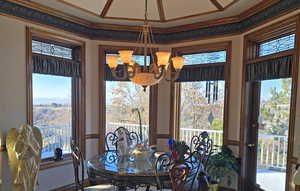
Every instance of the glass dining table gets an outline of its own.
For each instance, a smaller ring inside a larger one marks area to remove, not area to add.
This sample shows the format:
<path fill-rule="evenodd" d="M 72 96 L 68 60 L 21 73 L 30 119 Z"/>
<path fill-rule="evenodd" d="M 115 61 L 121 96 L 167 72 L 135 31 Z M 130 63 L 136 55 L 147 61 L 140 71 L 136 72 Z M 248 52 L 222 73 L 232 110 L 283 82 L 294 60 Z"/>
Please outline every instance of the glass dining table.
<path fill-rule="evenodd" d="M 161 181 L 170 181 L 169 175 L 169 171 L 155 171 L 155 164 L 156 158 L 154 154 L 150 154 L 149 157 L 140 158 L 132 156 L 120 156 L 115 152 L 106 152 L 100 156 L 92 158 L 92 159 L 87 161 L 87 168 L 89 180 L 92 184 L 95 183 L 98 178 L 103 179 L 109 182 L 117 187 L 119 191 L 123 191 L 129 188 L 134 188 L 145 187 L 145 190 L 149 190 L 150 186 L 157 186 L 157 177 Z"/>

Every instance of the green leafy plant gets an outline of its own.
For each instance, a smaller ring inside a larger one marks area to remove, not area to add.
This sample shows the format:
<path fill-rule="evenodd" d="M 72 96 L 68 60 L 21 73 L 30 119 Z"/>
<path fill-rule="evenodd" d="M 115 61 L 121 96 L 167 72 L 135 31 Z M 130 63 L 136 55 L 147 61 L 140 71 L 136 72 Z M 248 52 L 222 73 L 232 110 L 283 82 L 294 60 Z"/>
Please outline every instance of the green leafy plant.
<path fill-rule="evenodd" d="M 239 162 L 237 158 L 234 155 L 232 151 L 229 147 L 225 146 L 220 147 L 220 151 L 215 153 L 210 156 L 207 167 L 207 172 L 210 178 L 210 182 L 213 183 L 219 183 L 223 181 L 226 176 L 227 178 L 227 183 L 229 186 L 232 182 L 231 178 L 232 179 L 231 175 L 233 171 L 234 172 L 239 173 Z"/>

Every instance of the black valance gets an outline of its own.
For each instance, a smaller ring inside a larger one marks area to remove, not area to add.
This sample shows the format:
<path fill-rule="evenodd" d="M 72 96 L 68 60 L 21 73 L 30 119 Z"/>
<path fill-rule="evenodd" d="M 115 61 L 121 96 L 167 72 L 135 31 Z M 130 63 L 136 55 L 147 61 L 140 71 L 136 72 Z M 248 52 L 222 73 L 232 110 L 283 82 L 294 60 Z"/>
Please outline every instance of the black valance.
<path fill-rule="evenodd" d="M 72 60 L 58 58 L 44 55 L 35 54 L 32 56 L 33 70 L 34 73 L 47 74 L 55 75 L 73 77 L 80 77 L 80 63 L 76 61 Z"/>
<path fill-rule="evenodd" d="M 203 81 L 209 81 L 224 80 L 224 64 L 222 65 L 216 65 L 212 64 L 211 66 L 201 66 L 197 67 L 187 66 L 183 67 L 183 68 L 180 73 L 179 79 L 176 81 L 180 82 L 184 82 Z"/>
<path fill-rule="evenodd" d="M 130 81 L 129 79 L 123 80 L 117 80 L 117 79 L 113 77 L 111 70 L 107 64 L 104 65 L 105 72 L 104 76 L 105 81 Z M 117 70 L 118 75 L 123 76 L 124 68 L 125 70 L 125 65 L 119 65 L 116 70 Z"/>
<path fill-rule="evenodd" d="M 292 69 L 293 57 L 292 55 L 287 55 L 289 56 L 285 56 L 259 62 L 250 64 L 247 64 L 246 69 L 246 79 L 247 81 L 266 80 L 283 78 L 287 78 L 291 77 L 292 73 Z"/>

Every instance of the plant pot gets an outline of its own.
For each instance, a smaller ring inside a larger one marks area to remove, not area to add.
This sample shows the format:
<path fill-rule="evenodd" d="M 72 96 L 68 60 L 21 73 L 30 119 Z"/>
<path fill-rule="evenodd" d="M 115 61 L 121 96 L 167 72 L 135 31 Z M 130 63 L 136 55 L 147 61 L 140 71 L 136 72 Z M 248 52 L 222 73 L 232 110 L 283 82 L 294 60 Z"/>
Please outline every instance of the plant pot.
<path fill-rule="evenodd" d="M 209 189 L 208 191 L 218 191 L 219 185 L 220 184 L 210 184 Z"/>

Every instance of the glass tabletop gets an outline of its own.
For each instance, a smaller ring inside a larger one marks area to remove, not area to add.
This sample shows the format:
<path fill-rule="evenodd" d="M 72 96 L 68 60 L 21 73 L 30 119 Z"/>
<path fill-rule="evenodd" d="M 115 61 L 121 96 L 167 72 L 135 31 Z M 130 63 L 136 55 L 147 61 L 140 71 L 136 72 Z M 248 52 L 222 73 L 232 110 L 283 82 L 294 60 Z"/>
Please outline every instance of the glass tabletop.
<path fill-rule="evenodd" d="M 103 172 L 112 174 L 116 174 L 120 176 L 155 176 L 156 172 L 155 167 L 155 163 L 156 159 L 155 154 L 154 156 L 152 152 L 145 152 L 135 155 L 124 156 L 120 156 L 115 152 L 107 152 L 102 155 L 94 158 L 88 161 L 88 165 L 89 169 L 90 167 L 99 172 L 99 173 Z M 160 175 L 168 175 L 168 172 L 159 172 Z"/>

